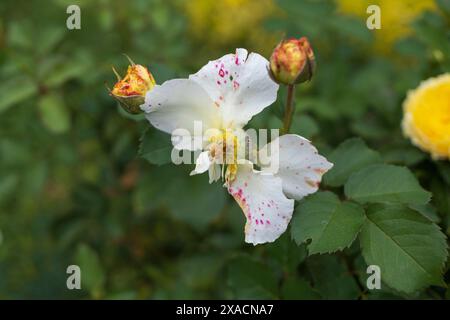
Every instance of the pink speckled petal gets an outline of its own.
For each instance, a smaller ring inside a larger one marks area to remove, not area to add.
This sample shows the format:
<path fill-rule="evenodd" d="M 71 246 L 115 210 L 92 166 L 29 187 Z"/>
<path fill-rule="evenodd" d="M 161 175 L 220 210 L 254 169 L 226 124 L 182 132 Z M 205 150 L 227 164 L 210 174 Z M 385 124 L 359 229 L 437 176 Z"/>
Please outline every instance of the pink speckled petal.
<path fill-rule="evenodd" d="M 267 149 L 270 149 L 272 144 L 279 143 L 279 148 L 274 148 L 275 152 L 270 155 L 274 167 L 277 167 L 276 163 L 278 162 L 278 172 L 268 167 L 262 168 L 262 172 L 271 173 L 282 179 L 283 190 L 287 197 L 298 200 L 309 194 L 313 193 L 317 191 L 323 175 L 327 171 L 332 168 L 333 164 L 327 161 L 327 159 L 319 154 L 316 148 L 306 139 L 298 135 L 291 134 L 287 134 L 280 137 L 275 141 L 268 144 L 259 151 L 259 156 L 260 160 L 267 153 Z"/>
<path fill-rule="evenodd" d="M 228 54 L 216 60 L 211 61 L 195 74 L 191 75 L 190 78 L 200 84 L 208 93 L 211 98 L 221 111 L 223 118 L 224 127 L 243 127 L 252 117 L 260 112 L 275 101 L 277 96 L 278 86 L 269 76 L 267 59 L 256 53 L 248 54 L 247 49 L 237 49 L 235 54 Z"/>
<path fill-rule="evenodd" d="M 286 230 L 287 226 L 291 219 L 294 207 L 294 200 L 290 200 L 286 198 L 282 191 L 282 184 L 281 179 L 270 175 L 265 175 L 253 170 L 252 164 L 239 165 L 236 178 L 228 188 L 229 193 L 231 194 L 241 207 L 247 219 L 245 227 L 245 241 L 254 245 L 275 241 Z"/>

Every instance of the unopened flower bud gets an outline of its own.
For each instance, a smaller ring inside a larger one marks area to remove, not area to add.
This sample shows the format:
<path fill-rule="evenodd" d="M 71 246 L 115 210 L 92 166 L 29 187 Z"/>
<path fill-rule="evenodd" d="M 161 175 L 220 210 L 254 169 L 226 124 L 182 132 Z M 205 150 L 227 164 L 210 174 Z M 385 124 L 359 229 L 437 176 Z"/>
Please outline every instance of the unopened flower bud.
<path fill-rule="evenodd" d="M 301 38 L 285 40 L 281 41 L 274 50 L 270 59 L 270 75 L 275 82 L 289 85 L 301 83 L 311 79 L 315 70 L 315 59 L 313 51 L 306 36 Z"/>
<path fill-rule="evenodd" d="M 140 107 L 144 102 L 146 93 L 151 90 L 152 90 L 155 85 L 155 81 L 152 75 L 147 68 L 141 65 L 135 64 L 130 60 L 131 64 L 128 68 L 127 73 L 124 78 L 120 77 L 113 67 L 113 70 L 119 80 L 114 86 L 110 94 L 118 100 L 123 109 L 130 113 L 135 114 L 142 112 Z"/>

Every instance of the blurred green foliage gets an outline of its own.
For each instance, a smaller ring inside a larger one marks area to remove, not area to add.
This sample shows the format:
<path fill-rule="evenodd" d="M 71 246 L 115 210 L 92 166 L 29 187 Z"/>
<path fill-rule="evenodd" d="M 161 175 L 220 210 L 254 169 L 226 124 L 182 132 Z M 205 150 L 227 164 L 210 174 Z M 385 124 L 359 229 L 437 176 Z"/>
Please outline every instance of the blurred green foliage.
<path fill-rule="evenodd" d="M 450 295 L 443 287 L 432 287 L 410 294 L 401 293 L 383 286 L 381 291 L 365 290 L 366 266 L 357 242 L 340 253 L 308 256 L 305 244 L 298 246 L 291 240 L 289 231 L 273 244 L 254 247 L 244 244 L 244 218 L 241 211 L 220 184 L 209 185 L 205 176 L 189 177 L 190 168 L 144 160 L 167 156 L 164 144 L 141 146 L 141 158 L 138 154 L 141 135 L 158 135 L 142 118 L 125 115 L 108 94 L 103 83 L 114 83 L 111 65 L 124 72 L 127 64 L 123 52 L 139 63 L 147 65 L 159 83 L 174 77 L 186 77 L 211 60 L 240 47 L 247 47 L 250 51 L 269 52 L 277 43 L 266 43 L 259 47 L 245 36 L 254 28 L 262 28 L 269 34 L 285 34 L 289 36 L 308 36 L 315 50 L 319 70 L 313 81 L 297 90 L 297 108 L 292 130 L 312 140 L 322 152 L 339 162 L 341 149 L 354 151 L 353 162 L 336 165 L 338 170 L 326 177 L 324 188 L 343 194 L 339 189 L 350 173 L 366 165 L 381 162 L 408 166 L 423 187 L 433 193 L 431 204 L 416 209 L 440 224 L 441 229 L 449 236 L 450 198 L 450 167 L 448 162 L 435 162 L 404 139 L 400 130 L 401 104 L 407 92 L 422 80 L 450 70 L 450 10 L 446 0 L 438 0 L 439 9 L 434 12 L 425 12 L 413 22 L 411 35 L 398 41 L 388 55 L 373 50 L 374 34 L 365 27 L 365 21 L 338 13 L 334 2 L 325 0 L 279 0 L 274 2 L 278 11 L 256 26 L 250 25 L 235 31 L 243 35 L 227 43 L 205 42 L 190 31 L 191 18 L 185 13 L 186 1 L 140 0 L 129 1 L 83 0 L 21 1 L 3 0 L 0 7 L 0 298 L 94 298 L 98 299 L 199 298 L 335 298 L 346 299 L 369 298 L 443 298 Z M 272 128 L 280 127 L 285 92 L 282 88 L 277 103 L 253 119 L 250 126 Z M 82 269 L 82 291 L 66 289 L 66 267 L 77 263 Z M 81 7 L 81 30 L 68 30 L 66 9 L 72 3 Z M 354 139 L 334 150 L 342 141 L 355 136 L 364 140 Z"/>

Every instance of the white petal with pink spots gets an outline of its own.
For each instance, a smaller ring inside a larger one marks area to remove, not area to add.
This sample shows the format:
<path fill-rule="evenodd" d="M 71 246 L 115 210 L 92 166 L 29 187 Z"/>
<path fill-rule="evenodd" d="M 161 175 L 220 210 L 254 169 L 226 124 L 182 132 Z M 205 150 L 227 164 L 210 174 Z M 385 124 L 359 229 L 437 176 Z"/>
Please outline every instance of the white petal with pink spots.
<path fill-rule="evenodd" d="M 270 155 L 271 159 L 278 162 L 278 170 L 274 172 L 267 168 L 263 168 L 262 172 L 271 173 L 282 179 L 283 191 L 287 197 L 299 200 L 308 195 L 317 191 L 323 174 L 332 168 L 333 164 L 327 161 L 327 159 L 319 154 L 316 148 L 306 139 L 298 135 L 292 134 L 287 134 L 278 138 L 278 148 L 274 148 L 275 152 Z M 263 147 L 258 154 L 267 154 L 267 149 L 271 150 L 271 143 L 277 143 L 274 141 Z"/>
<path fill-rule="evenodd" d="M 245 241 L 254 245 L 275 241 L 286 229 L 291 219 L 294 207 L 294 200 L 287 199 L 282 190 L 282 183 L 281 179 L 272 175 L 265 175 L 260 172 L 253 170 L 253 166 L 251 163 L 240 166 L 235 180 L 228 186 L 228 190 L 240 206 L 244 213 L 247 219 L 245 227 Z"/>
<path fill-rule="evenodd" d="M 208 93 L 211 98 L 222 113 L 223 123 L 224 127 L 244 127 L 250 119 L 275 101 L 277 96 L 278 84 L 271 80 L 268 71 L 269 61 L 257 53 L 248 53 L 246 49 L 237 49 L 234 54 L 228 54 L 216 60 L 211 61 L 195 74 L 190 76 L 190 78 L 200 84 Z"/>

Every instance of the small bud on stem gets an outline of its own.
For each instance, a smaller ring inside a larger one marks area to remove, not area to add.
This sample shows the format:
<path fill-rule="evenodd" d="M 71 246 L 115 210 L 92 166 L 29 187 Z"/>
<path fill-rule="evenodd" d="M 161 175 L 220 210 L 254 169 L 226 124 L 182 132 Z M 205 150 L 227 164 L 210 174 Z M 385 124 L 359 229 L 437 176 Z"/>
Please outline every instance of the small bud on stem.
<path fill-rule="evenodd" d="M 279 43 L 274 50 L 270 59 L 270 73 L 272 78 L 275 82 L 287 85 L 302 83 L 311 79 L 315 70 L 315 59 L 313 51 L 306 36 L 299 39 L 294 39 L 284 40 Z"/>
<path fill-rule="evenodd" d="M 155 85 L 155 81 L 151 73 L 144 66 L 136 64 L 129 58 L 128 58 L 131 64 L 127 70 L 127 74 L 122 79 L 114 67 L 112 68 L 118 80 L 118 81 L 110 91 L 110 95 L 116 99 L 124 110 L 132 114 L 137 114 L 142 112 L 140 106 L 145 102 L 145 95 L 148 91 L 152 90 Z"/>
<path fill-rule="evenodd" d="M 314 54 L 307 38 L 303 37 L 299 39 L 290 39 L 281 41 L 276 47 L 273 52 L 270 59 L 270 67 L 269 74 L 274 81 L 280 84 L 284 84 L 288 86 L 288 95 L 286 104 L 282 129 L 283 133 L 288 133 L 291 125 L 294 109 L 295 84 L 304 83 L 302 82 L 310 81 L 315 71 L 316 64 Z"/>

